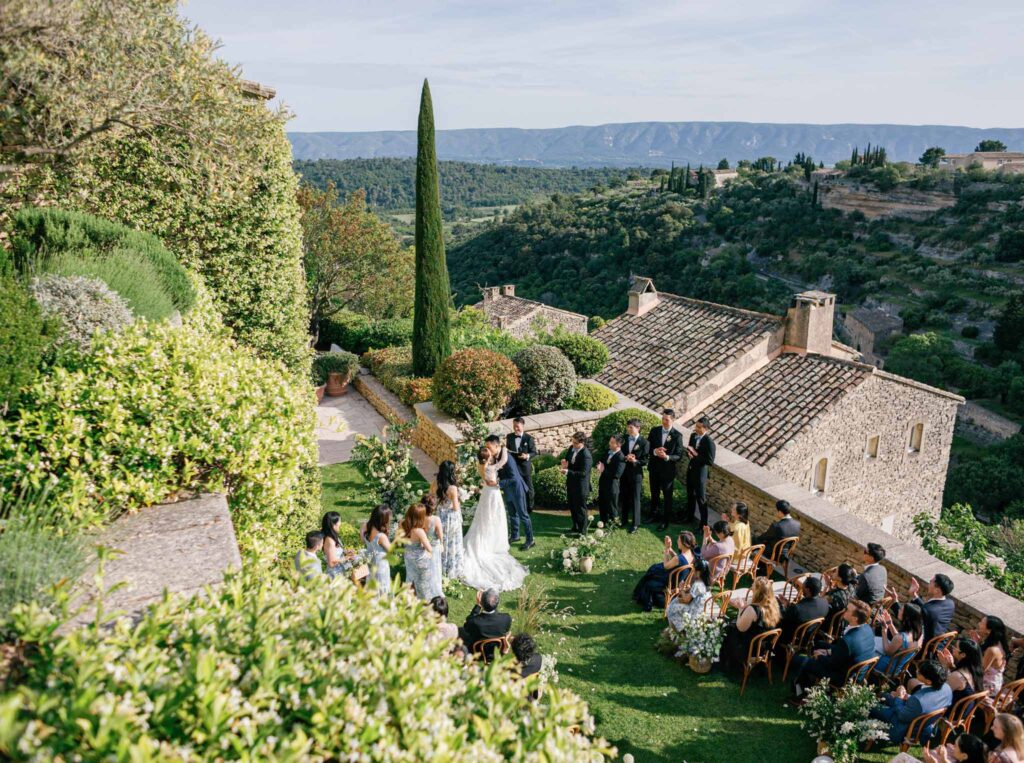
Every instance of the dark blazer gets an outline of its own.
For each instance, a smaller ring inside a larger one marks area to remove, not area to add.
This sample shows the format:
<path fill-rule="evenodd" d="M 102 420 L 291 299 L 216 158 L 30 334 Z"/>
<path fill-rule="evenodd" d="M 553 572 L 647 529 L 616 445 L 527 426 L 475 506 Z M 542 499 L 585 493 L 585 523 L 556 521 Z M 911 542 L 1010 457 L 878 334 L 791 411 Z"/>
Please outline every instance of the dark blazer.
<path fill-rule="evenodd" d="M 540 653 L 535 653 L 525 664 L 521 664 L 519 668 L 521 677 L 525 678 L 529 676 L 538 673 L 542 669 L 543 657 Z"/>
<path fill-rule="evenodd" d="M 849 628 L 832 648 L 829 657 L 828 672 L 831 682 L 838 685 L 842 685 L 849 668 L 858 663 L 869 659 L 875 655 L 873 632 L 868 624 Z"/>
<path fill-rule="evenodd" d="M 650 473 L 666 478 L 675 476 L 677 465 L 683 455 L 682 436 L 680 431 L 674 428 L 671 429 L 667 441 L 663 441 L 663 429 L 660 425 L 651 429 L 647 439 L 650 447 L 649 469 Z M 665 447 L 668 459 L 663 459 L 654 455 L 654 450 L 660 447 Z"/>
<path fill-rule="evenodd" d="M 687 478 L 696 478 L 703 482 L 707 480 L 710 465 L 714 464 L 716 453 L 716 446 L 710 434 L 705 434 L 700 440 L 700 444 L 696 448 L 698 454 L 690 459 L 687 468 Z M 694 447 L 698 437 L 696 433 L 691 433 L 689 440 L 689 447 Z"/>
<path fill-rule="evenodd" d="M 827 599 L 822 597 L 804 598 L 788 606 L 783 613 L 781 623 L 782 634 L 780 638 L 780 643 L 785 644 L 791 642 L 797 628 L 801 625 L 814 619 L 827 617 L 829 610 L 829 603 Z M 827 621 L 819 627 L 828 626 Z"/>
<path fill-rule="evenodd" d="M 467 619 L 465 625 L 458 630 L 461 639 L 468 649 L 472 650 L 475 643 L 491 638 L 499 638 L 507 635 L 511 631 L 512 619 L 509 614 L 496 611 L 490 613 L 484 612 L 479 605 L 475 605 Z"/>
<path fill-rule="evenodd" d="M 887 570 L 880 564 L 867 566 L 858 579 L 855 594 L 856 598 L 870 605 L 884 597 L 887 583 Z"/>
<path fill-rule="evenodd" d="M 626 462 L 623 477 L 624 481 L 630 481 L 642 479 L 644 469 L 648 464 L 650 456 L 650 446 L 648 441 L 642 434 L 638 434 L 633 446 L 633 454 L 636 458 L 635 463 Z M 623 435 L 624 439 L 622 449 L 623 455 L 628 455 L 628 433 Z"/>
<path fill-rule="evenodd" d="M 579 451 L 574 462 L 572 458 L 573 449 L 569 447 L 564 456 L 568 463 L 566 478 L 567 489 L 570 495 L 580 495 L 585 496 L 589 495 L 590 487 L 591 472 L 593 460 L 590 452 L 585 446 Z"/>
<path fill-rule="evenodd" d="M 765 544 L 764 556 L 766 560 L 771 554 L 776 543 L 784 538 L 800 535 L 800 525 L 799 521 L 791 517 L 787 517 L 771 524 L 767 531 L 752 540 L 752 545 Z"/>
<path fill-rule="evenodd" d="M 521 438 L 520 446 L 517 451 L 515 447 L 515 433 L 509 433 L 506 437 L 506 448 L 509 453 L 509 462 L 515 464 L 519 469 L 522 476 L 527 480 L 532 474 L 532 460 L 538 453 L 534 438 L 528 433 L 524 432 Z M 513 455 L 517 453 L 526 454 L 530 457 L 522 461 Z"/>
<path fill-rule="evenodd" d="M 606 457 L 604 461 L 604 467 L 599 478 L 599 490 L 602 494 L 606 489 L 611 489 L 617 492 L 618 484 L 624 472 L 626 464 L 622 450 L 612 456 L 610 460 Z"/>
<path fill-rule="evenodd" d="M 955 603 L 947 598 L 925 602 L 918 597 L 911 601 L 922 608 L 924 623 L 924 643 L 936 636 L 950 631 L 950 625 L 955 612 Z"/>
<path fill-rule="evenodd" d="M 887 695 L 882 698 L 883 704 L 872 710 L 871 717 L 890 723 L 889 741 L 894 744 L 900 744 L 904 739 L 911 723 L 917 717 L 939 709 L 947 708 L 953 703 L 953 695 L 948 683 L 937 687 L 923 686 L 906 699 L 900 699 Z M 926 741 L 931 734 L 935 723 L 934 719 L 926 725 L 921 738 Z"/>

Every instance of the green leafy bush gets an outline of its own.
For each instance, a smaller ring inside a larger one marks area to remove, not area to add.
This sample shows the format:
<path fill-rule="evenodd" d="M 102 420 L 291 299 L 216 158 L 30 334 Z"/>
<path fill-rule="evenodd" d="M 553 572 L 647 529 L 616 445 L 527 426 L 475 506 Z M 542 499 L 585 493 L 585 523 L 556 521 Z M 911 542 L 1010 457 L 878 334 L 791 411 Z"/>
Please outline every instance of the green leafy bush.
<path fill-rule="evenodd" d="M 550 454 L 539 454 L 531 460 L 533 472 L 536 473 L 553 466 L 557 466 L 561 460 Z"/>
<path fill-rule="evenodd" d="M 515 406 L 522 412 L 528 414 L 545 412 L 564 408 L 575 392 L 576 376 L 572 364 L 561 351 L 554 347 L 541 345 L 535 345 L 523 349 L 513 357 L 513 361 L 519 370 L 520 386 L 515 398 Z"/>
<path fill-rule="evenodd" d="M 83 351 L 88 350 L 97 332 L 118 332 L 132 323 L 133 316 L 125 300 L 101 280 L 77 276 L 44 275 L 33 279 L 31 285 L 32 294 L 45 317 L 60 320 L 58 342 L 69 344 Z"/>
<path fill-rule="evenodd" d="M 629 419 L 636 418 L 641 422 L 641 433 L 645 438 L 652 427 L 660 426 L 660 417 L 648 411 L 637 408 L 628 408 L 611 413 L 601 418 L 593 430 L 592 437 L 595 457 L 600 458 L 607 454 L 607 444 L 612 434 L 624 434 L 626 430 L 626 424 Z"/>
<path fill-rule="evenodd" d="M 534 473 L 533 478 L 536 506 L 552 509 L 562 509 L 568 507 L 568 498 L 566 484 L 566 477 L 561 473 L 560 466 L 556 465 Z M 591 473 L 591 489 L 588 504 L 592 505 L 596 503 L 599 474 L 595 467 Z"/>
<path fill-rule="evenodd" d="M 471 348 L 491 350 L 510 358 L 518 351 L 535 342 L 517 338 L 491 324 L 484 313 L 474 307 L 466 307 L 452 313 L 450 326 L 452 346 L 454 351 Z"/>
<path fill-rule="evenodd" d="M 506 357 L 490 350 L 480 349 L 465 349 L 451 355 L 441 363 L 435 375 L 433 385 L 434 402 L 438 409 L 452 417 L 465 418 L 478 411 L 487 419 L 493 418 L 505 410 L 520 384 L 520 374 L 513 363 Z"/>
<path fill-rule="evenodd" d="M 575 392 L 568 405 L 570 409 L 586 411 L 602 411 L 615 405 L 618 401 L 618 396 L 606 388 L 599 385 L 587 382 L 578 382 Z"/>
<path fill-rule="evenodd" d="M 341 373 L 345 381 L 349 381 L 359 368 L 359 358 L 350 352 L 341 352 L 329 352 L 320 354 L 315 357 L 313 363 L 313 383 L 317 386 L 325 384 L 329 373 L 336 372 Z"/>
<path fill-rule="evenodd" d="M 367 352 L 363 357 L 363 361 L 383 385 L 400 399 L 403 404 L 411 406 L 432 398 L 432 380 L 428 377 L 416 377 L 412 375 L 412 353 L 410 345 L 401 347 L 389 347 Z"/>
<path fill-rule="evenodd" d="M 545 340 L 544 344 L 556 347 L 569 359 L 579 377 L 588 378 L 595 376 L 605 367 L 609 359 L 609 350 L 601 341 L 593 337 L 584 335 L 563 333 L 557 333 Z"/>
<path fill-rule="evenodd" d="M 0 730 L 0 754 L 37 759 L 215 760 L 231 758 L 290 761 L 335 759 L 345 750 L 366 761 L 417 761 L 443 758 L 450 761 L 547 760 L 604 761 L 616 754 L 605 740 L 593 737 L 593 721 L 584 702 L 570 691 L 547 684 L 537 702 L 529 698 L 537 683 L 520 679 L 508 657 L 491 666 L 464 662 L 449 654 L 450 643 L 439 635 L 435 620 L 408 593 L 383 603 L 370 593 L 350 585 L 296 587 L 275 577 L 250 573 L 229 575 L 222 587 L 189 597 L 170 597 L 152 607 L 135 627 L 123 622 L 108 633 L 90 627 L 62 637 L 55 635 L 53 617 L 36 606 L 21 607 L 13 614 L 19 640 L 27 645 L 22 686 L 0 698 L 5 711 Z"/>
<path fill-rule="evenodd" d="M 238 347 L 223 328 L 204 295 L 178 329 L 164 323 L 137 323 L 120 334 L 98 334 L 91 354 L 69 353 L 59 356 L 48 374 L 39 377 L 23 396 L 23 403 L 15 415 L 0 419 L 0 500 L 54 480 L 51 498 L 61 509 L 64 526 L 96 525 L 128 510 L 168 500 L 187 490 L 227 493 L 241 547 L 262 562 L 271 561 L 316 521 L 320 493 L 316 492 L 316 446 L 310 387 L 298 384 L 279 364 L 256 357 L 252 351 Z"/>
<path fill-rule="evenodd" d="M 18 211 L 13 217 L 11 247 L 20 269 L 99 278 L 127 300 L 136 314 L 149 318 L 163 318 L 175 309 L 185 313 L 195 301 L 195 289 L 185 269 L 157 237 L 92 215 L 53 208 L 26 207 Z M 150 310 L 164 313 L 159 315 L 150 314 Z M 166 302 L 170 302 L 172 308 L 166 309 Z"/>
<path fill-rule="evenodd" d="M 0 412 L 6 407 L 15 407 L 21 390 L 32 382 L 38 371 L 44 353 L 49 344 L 47 329 L 38 305 L 29 292 L 20 285 L 15 279 L 0 273 Z"/>
<path fill-rule="evenodd" d="M 327 349 L 333 343 L 345 350 L 361 355 L 372 349 L 377 349 L 409 345 L 412 338 L 412 319 L 387 319 L 374 321 L 367 316 L 349 312 L 344 312 L 321 322 L 318 346 Z"/>

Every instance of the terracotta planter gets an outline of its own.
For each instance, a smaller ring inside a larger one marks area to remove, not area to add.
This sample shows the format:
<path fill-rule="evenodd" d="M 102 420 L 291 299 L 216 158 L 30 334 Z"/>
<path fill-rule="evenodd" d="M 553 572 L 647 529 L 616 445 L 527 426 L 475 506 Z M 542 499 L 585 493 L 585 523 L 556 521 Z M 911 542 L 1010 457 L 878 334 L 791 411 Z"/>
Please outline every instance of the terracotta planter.
<path fill-rule="evenodd" d="M 690 669 L 699 674 L 705 674 L 710 672 L 712 665 L 712 661 L 707 658 L 699 658 L 694 655 L 690 655 L 688 663 Z"/>
<path fill-rule="evenodd" d="M 318 403 L 323 401 L 324 395 L 325 397 L 326 384 L 319 386 L 315 388 L 316 396 Z"/>
<path fill-rule="evenodd" d="M 339 372 L 329 372 L 327 376 L 326 388 L 325 392 L 327 396 L 334 397 L 343 395 L 347 392 L 348 384 L 348 380 L 345 375 Z"/>
<path fill-rule="evenodd" d="M 581 572 L 589 574 L 593 569 L 593 565 L 594 561 L 592 557 L 587 557 L 580 560 L 580 568 Z"/>

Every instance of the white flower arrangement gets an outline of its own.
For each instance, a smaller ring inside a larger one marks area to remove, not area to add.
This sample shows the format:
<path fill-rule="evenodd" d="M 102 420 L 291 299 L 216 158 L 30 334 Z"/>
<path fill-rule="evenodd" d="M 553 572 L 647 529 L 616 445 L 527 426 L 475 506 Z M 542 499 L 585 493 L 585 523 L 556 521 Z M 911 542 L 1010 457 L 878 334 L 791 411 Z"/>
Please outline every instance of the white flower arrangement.
<path fill-rule="evenodd" d="M 857 684 L 849 684 L 840 691 L 833 693 L 828 686 L 828 679 L 810 689 L 799 711 L 804 718 L 800 726 L 816 741 L 827 746 L 836 763 L 855 763 L 860 744 L 870 741 L 887 739 L 889 727 L 884 722 L 870 718 L 870 712 L 879 702 L 874 688 Z"/>
<path fill-rule="evenodd" d="M 725 624 L 720 618 L 710 618 L 702 613 L 694 614 L 684 613 L 681 620 L 681 628 L 677 629 L 671 626 L 665 629 L 662 636 L 670 645 L 675 647 L 674 657 L 679 658 L 691 656 L 713 662 L 718 661 L 724 638 Z"/>
<path fill-rule="evenodd" d="M 557 560 L 561 560 L 561 568 L 573 575 L 582 572 L 581 563 L 586 559 L 597 560 L 605 558 L 609 552 L 607 541 L 613 535 L 613 530 L 609 529 L 605 530 L 602 522 L 598 522 L 594 532 L 577 538 L 571 538 L 566 535 L 559 536 L 566 547 L 560 551 L 552 550 L 551 557 L 554 561 L 551 566 L 559 568 Z"/>

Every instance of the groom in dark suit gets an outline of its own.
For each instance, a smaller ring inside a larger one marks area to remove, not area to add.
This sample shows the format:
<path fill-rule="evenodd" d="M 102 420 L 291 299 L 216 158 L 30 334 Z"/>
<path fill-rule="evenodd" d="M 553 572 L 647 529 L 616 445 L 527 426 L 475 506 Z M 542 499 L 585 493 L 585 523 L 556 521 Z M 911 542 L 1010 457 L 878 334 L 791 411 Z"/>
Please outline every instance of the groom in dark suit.
<path fill-rule="evenodd" d="M 664 531 L 672 518 L 672 498 L 677 467 L 683 453 L 682 436 L 680 432 L 673 428 L 674 410 L 664 409 L 661 426 L 655 427 L 649 433 L 648 440 L 651 450 L 649 466 L 649 476 L 651 492 L 651 522 L 659 521 L 658 531 Z"/>
<path fill-rule="evenodd" d="M 634 418 L 627 422 L 623 443 L 625 466 L 620 485 L 620 498 L 622 510 L 622 523 L 625 527 L 628 517 L 631 524 L 629 531 L 631 534 L 637 532 L 641 522 L 641 508 L 644 471 L 648 464 L 650 452 L 649 442 L 640 434 L 641 420 Z"/>
<path fill-rule="evenodd" d="M 512 462 L 511 453 L 505 464 L 498 471 L 498 482 L 506 504 L 511 533 L 510 543 L 518 542 L 520 538 L 520 524 L 525 533 L 525 542 L 521 549 L 527 550 L 535 545 L 532 524 L 526 505 L 526 489 L 518 469 Z M 496 459 L 500 460 L 503 449 L 499 435 L 489 435 L 484 442 Z"/>
<path fill-rule="evenodd" d="M 525 421 L 522 417 L 518 417 L 513 420 L 513 432 L 506 436 L 506 447 L 510 456 L 510 460 L 514 460 L 526 487 L 526 500 L 528 512 L 532 513 L 534 506 L 534 491 L 532 481 L 532 460 L 538 453 L 533 436 L 525 432 Z"/>
<path fill-rule="evenodd" d="M 703 529 L 708 523 L 707 484 L 710 466 L 714 464 L 716 453 L 716 446 L 709 432 L 710 422 L 706 416 L 702 416 L 694 423 L 694 431 L 690 436 L 686 451 L 689 457 L 686 476 L 687 484 L 688 513 L 689 519 L 693 519 L 695 511 L 699 513 L 699 530 Z"/>
<path fill-rule="evenodd" d="M 566 483 L 569 507 L 572 520 L 572 533 L 578 534 L 586 532 L 589 523 L 587 504 L 589 499 L 592 459 L 590 451 L 585 447 L 586 435 L 580 431 L 572 435 L 572 443 L 561 462 L 561 468 L 566 477 Z"/>

